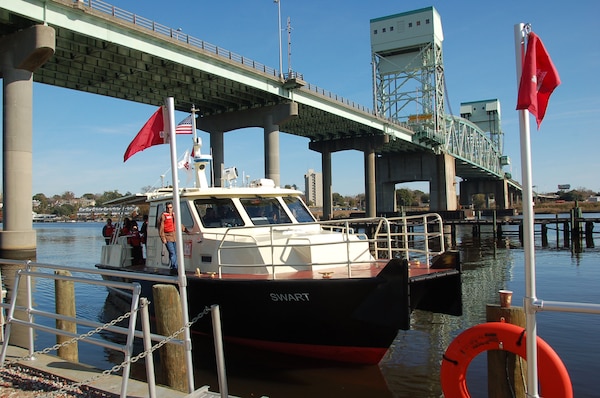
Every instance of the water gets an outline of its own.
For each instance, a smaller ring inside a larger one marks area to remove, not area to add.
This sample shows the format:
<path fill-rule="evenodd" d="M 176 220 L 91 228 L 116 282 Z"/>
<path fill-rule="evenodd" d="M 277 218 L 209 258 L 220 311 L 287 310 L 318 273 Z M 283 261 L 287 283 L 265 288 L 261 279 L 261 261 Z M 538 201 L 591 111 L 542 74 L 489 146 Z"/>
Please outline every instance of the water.
<path fill-rule="evenodd" d="M 413 313 L 411 330 L 401 332 L 386 356 L 378 366 L 356 367 L 301 359 L 297 360 L 225 346 L 229 393 L 236 396 L 305 397 L 335 396 L 356 397 L 440 397 L 439 372 L 441 356 L 452 339 L 466 328 L 485 321 L 485 305 L 498 303 L 498 289 L 513 289 L 513 305 L 521 305 L 525 287 L 523 264 L 524 253 L 516 232 L 500 242 L 493 239 L 491 232 L 482 231 L 481 238 L 472 239 L 469 228 L 458 228 L 456 247 L 460 252 L 464 270 L 463 279 L 464 316 L 455 317 L 419 312 Z M 538 315 L 538 335 L 549 343 L 563 360 L 569 372 L 576 397 L 599 397 L 600 393 L 595 386 L 595 379 L 600 373 L 600 362 L 596 360 L 600 354 L 600 315 L 543 312 Z M 548 247 L 542 248 L 541 241 L 536 241 L 537 297 L 546 300 L 600 303 L 600 248 L 584 248 L 582 253 L 574 254 L 569 248 L 556 247 L 555 238 L 551 232 Z M 49 223 L 34 225 L 38 239 L 38 262 L 92 268 L 99 258 L 104 241 L 100 233 L 102 223 Z M 194 341 L 196 352 L 194 359 L 196 386 L 209 385 L 212 391 L 219 391 L 211 342 Z M 76 292 L 78 316 L 96 320 L 102 319 L 107 292 L 103 288 L 87 288 Z M 105 369 L 121 361 L 123 356 L 95 346 L 80 343 L 80 361 Z M 485 355 L 480 355 L 471 364 L 467 378 L 471 396 L 487 396 L 487 375 Z M 42 306 L 53 306 L 53 289 L 45 284 L 37 284 L 35 300 Z M 54 344 L 54 337 L 38 333 L 36 341 L 36 350 Z M 136 373 L 143 374 L 143 369 L 132 369 Z"/>

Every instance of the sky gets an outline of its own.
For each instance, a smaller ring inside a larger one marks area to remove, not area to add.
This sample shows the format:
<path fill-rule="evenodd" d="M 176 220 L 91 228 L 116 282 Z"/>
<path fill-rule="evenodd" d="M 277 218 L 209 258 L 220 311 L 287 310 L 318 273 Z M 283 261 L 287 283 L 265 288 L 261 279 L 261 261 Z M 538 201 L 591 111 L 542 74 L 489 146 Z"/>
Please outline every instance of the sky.
<path fill-rule="evenodd" d="M 514 34 L 514 25 L 521 22 L 532 24 L 533 31 L 541 38 L 560 75 L 562 83 L 551 97 L 547 112 L 539 130 L 531 118 L 532 181 L 536 192 L 555 192 L 559 183 L 600 192 L 600 180 L 595 171 L 600 170 L 600 139 L 597 113 L 600 106 L 600 46 L 597 42 L 600 32 L 597 16 L 600 12 L 600 1 L 586 0 L 570 3 L 557 0 L 503 1 L 413 1 L 281 0 L 283 70 L 291 69 L 303 75 L 305 81 L 367 107 L 373 108 L 370 38 L 369 24 L 372 19 L 433 6 L 441 16 L 444 38 L 442 49 L 447 94 L 447 113 L 459 114 L 460 103 L 489 99 L 500 99 L 505 154 L 511 158 L 511 165 L 504 168 L 522 182 L 518 114 L 515 109 L 517 93 Z M 70 191 L 77 196 L 108 191 L 137 192 L 148 186 L 160 186 L 162 174 L 168 184 L 171 180 L 168 145 L 155 146 L 138 153 L 123 163 L 123 152 L 159 104 L 147 105 L 34 83 L 33 148 L 33 194 L 43 193 L 49 196 Z M 217 46 L 277 69 L 279 65 L 278 6 L 271 0 L 187 1 L 172 0 L 168 3 L 156 0 L 113 0 L 108 3 Z M 233 166 L 253 179 L 264 177 L 262 129 L 247 129 L 225 133 L 225 167 Z M 308 139 L 281 133 L 281 185 L 294 184 L 304 190 L 304 174 L 310 169 L 321 172 L 321 154 L 308 150 Z M 363 155 L 356 150 L 332 154 L 333 191 L 345 195 L 364 193 Z M 177 137 L 177 151 L 180 155 L 192 145 L 188 135 Z M 291 21 L 291 61 L 289 65 L 286 25 L 288 16 Z M 429 191 L 428 184 L 422 182 L 397 186 Z M 209 134 L 200 133 L 208 152 Z M 185 176 L 181 173 L 178 184 L 185 186 Z M 177 122 L 188 114 L 176 112 Z"/>

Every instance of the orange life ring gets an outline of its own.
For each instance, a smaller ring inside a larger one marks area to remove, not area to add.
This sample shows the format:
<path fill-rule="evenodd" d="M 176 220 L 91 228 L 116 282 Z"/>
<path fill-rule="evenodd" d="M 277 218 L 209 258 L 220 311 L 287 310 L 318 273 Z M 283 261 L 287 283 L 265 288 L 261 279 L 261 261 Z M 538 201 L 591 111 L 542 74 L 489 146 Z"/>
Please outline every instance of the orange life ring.
<path fill-rule="evenodd" d="M 468 391 L 466 381 L 466 374 L 469 364 L 476 356 L 484 351 L 493 350 L 502 350 L 510 352 L 526 359 L 526 344 L 525 329 L 516 325 L 500 322 L 489 322 L 472 327 L 464 331 L 455 338 L 448 347 L 443 357 L 441 369 L 441 385 L 445 398 L 467 398 L 471 397 Z M 571 381 L 566 368 L 559 356 L 545 341 L 537 336 L 538 366 L 538 373 L 540 392 L 546 398 L 558 397 L 563 398 L 572 398 L 573 394 Z"/>

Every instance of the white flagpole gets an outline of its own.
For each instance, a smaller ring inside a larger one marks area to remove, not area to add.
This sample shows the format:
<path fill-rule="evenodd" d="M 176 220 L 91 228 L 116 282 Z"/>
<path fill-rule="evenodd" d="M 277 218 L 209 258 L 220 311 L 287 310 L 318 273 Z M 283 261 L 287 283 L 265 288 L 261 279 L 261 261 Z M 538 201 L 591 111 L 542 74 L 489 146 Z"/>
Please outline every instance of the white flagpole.
<path fill-rule="evenodd" d="M 176 142 L 174 107 L 174 101 L 173 97 L 168 97 L 165 101 L 168 117 L 168 129 L 171 159 L 171 164 L 173 187 L 173 207 L 175 215 L 176 248 L 178 263 L 178 282 L 179 286 L 182 315 L 184 325 L 188 324 L 189 320 L 187 294 L 187 281 L 185 271 L 183 241 L 181 226 L 180 197 L 179 193 Z M 189 393 L 194 392 L 193 364 L 192 362 L 191 343 L 191 339 L 189 327 L 184 327 L 184 343 Z"/>
<path fill-rule="evenodd" d="M 532 185 L 532 177 L 531 156 L 529 110 L 518 110 L 519 116 L 521 157 L 523 204 L 523 238 L 525 262 L 525 291 L 524 304 L 526 315 L 526 333 L 527 377 L 527 397 L 539 398 L 538 386 L 537 345 L 536 303 L 537 304 L 535 275 L 536 277 L 534 238 L 534 219 Z M 517 79 L 517 87 L 519 87 L 521 78 L 525 34 L 524 31 L 525 25 L 521 23 L 514 26 Z"/>

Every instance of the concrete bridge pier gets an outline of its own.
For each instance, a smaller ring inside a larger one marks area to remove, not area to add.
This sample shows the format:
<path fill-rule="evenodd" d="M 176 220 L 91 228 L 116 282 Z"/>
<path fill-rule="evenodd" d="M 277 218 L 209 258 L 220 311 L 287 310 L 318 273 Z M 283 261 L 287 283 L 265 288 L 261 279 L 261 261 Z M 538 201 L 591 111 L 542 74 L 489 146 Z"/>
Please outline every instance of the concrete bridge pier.
<path fill-rule="evenodd" d="M 366 217 L 375 217 L 376 213 L 377 203 L 376 188 L 375 151 L 374 147 L 368 147 L 364 152 L 365 187 L 365 193 L 366 207 L 365 212 Z"/>
<path fill-rule="evenodd" d="M 280 165 L 280 153 L 279 136 L 280 138 L 279 125 L 273 119 L 274 113 L 270 113 L 264 116 L 264 146 L 265 168 L 265 177 L 273 180 L 276 186 L 280 186 L 281 182 Z"/>
<path fill-rule="evenodd" d="M 376 151 L 389 141 L 389 136 L 378 135 L 361 137 L 342 138 L 331 140 L 309 142 L 309 149 L 319 152 L 322 156 L 323 192 L 323 213 L 322 220 L 331 220 L 333 215 L 332 196 L 331 153 L 344 150 L 358 150 L 363 152 L 364 156 L 366 215 L 368 217 L 375 217 L 377 205 L 376 186 Z"/>
<path fill-rule="evenodd" d="M 456 178 L 455 161 L 453 156 L 446 154 L 437 155 L 432 153 L 399 153 L 395 154 L 387 154 L 378 158 L 376 163 L 377 183 L 377 213 L 390 213 L 398 210 L 395 195 L 395 184 L 404 182 L 429 181 L 430 187 L 430 210 L 435 211 L 456 210 L 457 206 L 455 176 Z"/>
<path fill-rule="evenodd" d="M 47 26 L 37 25 L 0 39 L 0 75 L 3 81 L 3 229 L 0 233 L 0 256 L 5 258 L 22 259 L 34 257 L 36 253 L 36 235 L 32 225 L 32 164 L 33 72 L 46 62 L 54 53 L 55 45 L 55 30 Z"/>
<path fill-rule="evenodd" d="M 472 179 L 460 182 L 460 204 L 464 207 L 470 207 L 472 204 L 472 195 L 481 194 L 485 195 L 486 204 L 487 208 L 494 207 L 497 209 L 508 209 L 512 202 L 509 192 L 508 180 L 496 180 Z M 495 206 L 492 206 L 491 200 L 493 196 L 495 202 Z"/>
<path fill-rule="evenodd" d="M 225 163 L 224 148 L 224 133 L 241 128 L 260 127 L 264 128 L 264 162 L 265 177 L 273 180 L 276 186 L 280 186 L 279 128 L 280 125 L 298 115 L 298 103 L 290 102 L 266 107 L 206 116 L 198 118 L 196 125 L 198 129 L 209 132 L 213 159 L 213 172 L 215 180 L 215 186 L 221 186 L 222 169 Z"/>
<path fill-rule="evenodd" d="M 321 152 L 322 172 L 322 176 L 323 208 L 323 212 L 322 219 L 327 220 L 331 219 L 333 214 L 332 183 L 332 158 L 331 151 L 325 150 Z"/>

